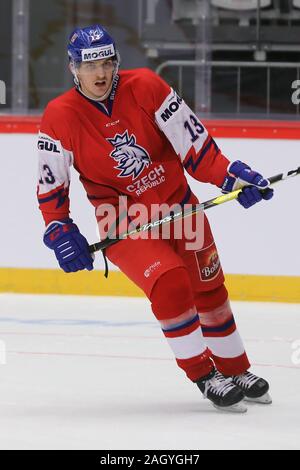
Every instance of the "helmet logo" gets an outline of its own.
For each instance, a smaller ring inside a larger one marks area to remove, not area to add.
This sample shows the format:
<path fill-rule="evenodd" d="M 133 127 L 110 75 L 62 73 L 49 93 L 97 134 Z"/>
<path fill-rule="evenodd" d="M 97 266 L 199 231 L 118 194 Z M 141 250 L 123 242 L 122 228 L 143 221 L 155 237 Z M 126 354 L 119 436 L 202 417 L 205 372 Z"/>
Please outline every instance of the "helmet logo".
<path fill-rule="evenodd" d="M 113 44 L 108 45 L 100 47 L 96 47 L 82 50 L 82 61 L 88 61 L 102 59 L 103 59 L 115 56 L 115 52 Z"/>
<path fill-rule="evenodd" d="M 132 180 L 136 179 L 144 169 L 144 168 L 149 166 L 151 162 L 150 157 L 147 151 L 142 147 L 136 144 L 136 138 L 134 134 L 129 137 L 127 129 L 123 134 L 116 134 L 114 138 L 110 138 L 106 139 L 116 148 L 109 155 L 116 160 L 118 164 L 115 168 L 122 171 L 118 176 L 121 177 L 127 177 L 132 176 Z"/>
<path fill-rule="evenodd" d="M 90 30 L 89 33 L 91 37 L 91 42 L 94 42 L 100 40 L 103 35 L 103 32 L 97 29 L 95 30 Z"/>

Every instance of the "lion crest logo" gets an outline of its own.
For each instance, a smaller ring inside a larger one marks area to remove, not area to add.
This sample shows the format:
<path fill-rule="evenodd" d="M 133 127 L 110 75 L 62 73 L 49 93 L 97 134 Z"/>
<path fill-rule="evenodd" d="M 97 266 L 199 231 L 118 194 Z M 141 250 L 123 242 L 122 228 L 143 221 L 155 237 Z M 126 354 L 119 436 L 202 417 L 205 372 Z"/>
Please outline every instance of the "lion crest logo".
<path fill-rule="evenodd" d="M 136 138 L 134 134 L 129 137 L 127 129 L 123 134 L 116 134 L 114 138 L 110 138 L 106 139 L 116 148 L 109 154 L 119 164 L 113 168 L 115 168 L 121 171 L 118 177 L 127 177 L 132 176 L 132 180 L 136 179 L 142 172 L 146 166 L 148 168 L 151 162 L 150 157 L 147 151 L 136 143 Z"/>
<path fill-rule="evenodd" d="M 90 29 L 92 30 L 89 30 L 89 34 L 91 39 L 91 42 L 99 41 L 103 35 L 103 32 L 99 30 L 95 29 L 97 30 Z"/>

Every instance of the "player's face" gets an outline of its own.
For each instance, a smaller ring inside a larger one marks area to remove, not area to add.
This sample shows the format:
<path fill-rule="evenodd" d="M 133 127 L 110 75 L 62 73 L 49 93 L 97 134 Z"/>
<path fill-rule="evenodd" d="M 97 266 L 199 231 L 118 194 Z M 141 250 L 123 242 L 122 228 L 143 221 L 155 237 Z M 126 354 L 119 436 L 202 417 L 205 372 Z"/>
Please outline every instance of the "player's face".
<path fill-rule="evenodd" d="M 82 62 L 77 69 L 77 75 L 80 82 L 80 85 L 83 92 L 84 93 L 94 99 L 100 98 L 107 92 L 111 85 L 113 76 L 114 66 L 112 59 L 103 59 L 101 60 Z"/>

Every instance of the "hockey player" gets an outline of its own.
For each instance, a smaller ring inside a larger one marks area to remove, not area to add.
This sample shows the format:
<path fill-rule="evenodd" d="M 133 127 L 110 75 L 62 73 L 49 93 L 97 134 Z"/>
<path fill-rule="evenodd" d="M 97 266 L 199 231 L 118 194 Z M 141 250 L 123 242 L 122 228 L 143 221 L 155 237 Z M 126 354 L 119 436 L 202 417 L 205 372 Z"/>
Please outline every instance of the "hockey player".
<path fill-rule="evenodd" d="M 109 204 L 116 208 L 120 203 L 120 196 L 127 196 L 129 206 L 138 202 L 149 208 L 154 204 L 197 204 L 198 200 L 189 187 L 184 173 L 184 169 L 198 181 L 214 184 L 225 193 L 243 187 L 238 199 L 239 203 L 246 208 L 274 196 L 267 180 L 240 160 L 230 163 L 194 113 L 167 83 L 149 69 L 119 70 L 120 58 L 114 41 L 102 26 L 94 25 L 73 31 L 68 45 L 69 65 L 76 86 L 50 102 L 43 115 L 38 143 L 39 153 L 39 168 L 38 201 L 47 227 L 44 236 L 44 244 L 54 251 L 60 267 L 67 273 L 85 269 L 93 270 L 93 259 L 89 252 L 87 241 L 69 215 L 69 168 L 72 164 L 78 172 L 88 198 L 97 209 Z M 267 382 L 248 371 L 250 364 L 233 316 L 217 251 L 207 218 L 203 216 L 202 223 L 204 238 L 201 249 L 187 250 L 185 236 L 180 239 L 137 239 L 127 238 L 106 249 L 106 256 L 138 286 L 143 290 L 151 303 L 152 309 L 173 352 L 178 365 L 216 407 L 223 410 L 245 411 L 244 398 L 262 403 L 271 403 Z"/>

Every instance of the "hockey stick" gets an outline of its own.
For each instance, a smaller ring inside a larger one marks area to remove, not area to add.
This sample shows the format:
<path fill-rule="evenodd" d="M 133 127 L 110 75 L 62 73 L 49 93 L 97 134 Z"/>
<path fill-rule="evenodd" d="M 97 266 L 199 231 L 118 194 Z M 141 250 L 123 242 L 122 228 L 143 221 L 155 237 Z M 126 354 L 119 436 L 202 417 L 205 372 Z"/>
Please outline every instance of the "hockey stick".
<path fill-rule="evenodd" d="M 124 233 L 118 238 L 107 238 L 103 241 L 94 243 L 89 246 L 89 251 L 92 253 L 105 249 L 114 244 L 135 234 L 142 232 L 149 231 L 154 228 L 164 224 L 172 222 L 182 218 L 182 219 L 197 213 L 238 198 L 238 196 L 242 189 L 238 189 L 227 194 L 219 196 L 199 204 L 186 211 L 180 211 L 167 216 L 154 222 L 147 223 L 136 229 Z M 268 178 L 271 185 L 289 178 L 300 174 L 300 166 L 296 169 L 285 173 L 283 173 Z"/>

